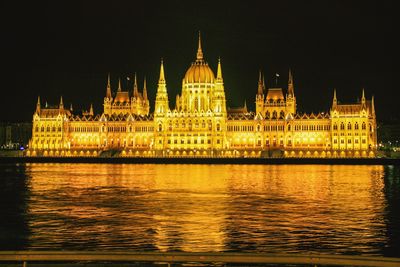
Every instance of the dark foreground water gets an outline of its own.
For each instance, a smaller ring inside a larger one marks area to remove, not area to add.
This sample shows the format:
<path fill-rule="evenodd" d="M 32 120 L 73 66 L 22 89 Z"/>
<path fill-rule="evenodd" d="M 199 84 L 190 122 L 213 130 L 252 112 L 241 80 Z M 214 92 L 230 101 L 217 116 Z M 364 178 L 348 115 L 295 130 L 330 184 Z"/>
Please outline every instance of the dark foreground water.
<path fill-rule="evenodd" d="M 119 250 L 123 249 L 137 251 L 184 251 L 193 252 L 216 251 L 265 252 L 312 252 L 338 254 L 400 256 L 400 168 L 391 166 L 270 165 L 145 165 L 89 164 L 21 164 L 17 165 L 0 165 L 0 250 Z"/>

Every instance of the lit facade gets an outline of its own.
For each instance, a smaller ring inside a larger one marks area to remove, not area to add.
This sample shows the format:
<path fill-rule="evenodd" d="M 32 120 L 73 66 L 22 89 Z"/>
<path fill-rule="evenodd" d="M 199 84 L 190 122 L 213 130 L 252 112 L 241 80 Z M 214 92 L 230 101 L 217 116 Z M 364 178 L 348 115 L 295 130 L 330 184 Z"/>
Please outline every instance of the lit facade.
<path fill-rule="evenodd" d="M 120 81 L 116 94 L 112 93 L 109 76 L 104 101 L 104 109 L 102 114 L 95 115 L 92 108 L 81 115 L 76 115 L 69 109 L 65 109 L 62 98 L 59 105 L 55 107 L 42 107 L 39 98 L 33 118 L 33 127 L 28 156 L 110 156 L 133 157 L 227 157 L 375 157 L 377 142 L 374 99 L 366 100 L 363 89 L 360 102 L 353 104 L 340 104 L 337 100 L 335 90 L 330 113 L 308 114 L 301 114 L 296 111 L 296 101 L 294 81 L 290 70 L 287 91 L 285 95 L 282 88 L 270 88 L 266 90 L 261 73 L 255 98 L 256 112 L 249 112 L 246 107 L 235 109 L 227 109 L 221 63 L 218 61 L 216 77 L 204 59 L 200 38 L 196 58 L 187 71 L 182 81 L 182 92 L 176 96 L 176 104 L 174 108 L 170 107 L 163 62 L 161 62 L 154 112 L 150 114 L 150 108 L 145 80 L 143 91 L 139 93 L 136 76 L 132 93 L 122 90 Z"/>

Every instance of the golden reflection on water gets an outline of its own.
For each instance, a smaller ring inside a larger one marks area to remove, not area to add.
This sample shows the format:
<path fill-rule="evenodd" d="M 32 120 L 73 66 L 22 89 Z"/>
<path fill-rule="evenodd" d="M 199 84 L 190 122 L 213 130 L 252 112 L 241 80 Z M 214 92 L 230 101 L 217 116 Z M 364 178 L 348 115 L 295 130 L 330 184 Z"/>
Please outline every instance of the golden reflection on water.
<path fill-rule="evenodd" d="M 32 248 L 56 248 L 112 249 L 206 251 L 241 251 L 284 252 L 313 251 L 335 253 L 376 253 L 375 242 L 386 243 L 384 215 L 385 201 L 383 193 L 383 180 L 384 170 L 382 166 L 279 165 L 144 165 L 70 164 L 31 164 L 26 168 L 30 177 L 29 224 L 31 232 L 30 241 Z"/>

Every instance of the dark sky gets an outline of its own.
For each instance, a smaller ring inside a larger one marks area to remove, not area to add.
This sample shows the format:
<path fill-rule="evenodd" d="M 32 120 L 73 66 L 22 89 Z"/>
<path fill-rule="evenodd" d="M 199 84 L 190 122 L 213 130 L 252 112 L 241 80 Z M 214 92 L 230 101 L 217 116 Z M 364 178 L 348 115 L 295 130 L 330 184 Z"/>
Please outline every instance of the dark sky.
<path fill-rule="evenodd" d="M 217 57 L 221 57 L 228 106 L 240 106 L 246 98 L 249 107 L 253 110 L 259 69 L 264 70 L 267 87 L 275 87 L 274 73 L 281 74 L 277 85 L 286 87 L 288 69 L 292 68 L 299 111 L 305 112 L 329 111 L 332 99 L 333 89 L 337 88 L 338 98 L 342 103 L 356 101 L 361 95 L 361 89 L 365 88 L 367 99 L 374 95 L 379 120 L 398 116 L 393 80 L 399 69 L 393 63 L 394 33 L 392 3 L 387 1 L 175 1 L 163 1 L 13 1 L 1 3 L 1 90 L 0 121 L 31 121 L 38 95 L 50 104 L 57 104 L 61 94 L 66 105 L 72 102 L 75 110 L 87 109 L 92 102 L 96 112 L 102 112 L 102 103 L 106 88 L 107 73 L 111 73 L 113 90 L 116 90 L 118 77 L 122 78 L 125 89 L 133 87 L 126 78 L 137 72 L 140 88 L 146 74 L 151 104 L 153 110 L 159 70 L 160 58 L 164 59 L 167 84 L 171 108 L 174 103 L 176 94 L 181 91 L 181 82 L 185 72 L 195 58 L 198 31 L 201 31 L 205 58 L 216 73 Z"/>

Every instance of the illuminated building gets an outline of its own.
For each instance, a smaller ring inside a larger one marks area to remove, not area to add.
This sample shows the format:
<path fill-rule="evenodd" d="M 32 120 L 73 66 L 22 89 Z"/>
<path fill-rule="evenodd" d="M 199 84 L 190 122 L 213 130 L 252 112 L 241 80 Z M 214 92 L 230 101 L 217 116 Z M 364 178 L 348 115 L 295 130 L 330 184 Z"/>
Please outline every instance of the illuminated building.
<path fill-rule="evenodd" d="M 104 110 L 102 114 L 95 115 L 92 108 L 81 115 L 76 115 L 64 107 L 62 97 L 57 107 L 42 107 L 39 98 L 33 118 L 33 132 L 27 156 L 149 156 L 164 157 L 168 156 L 181 157 L 374 157 L 376 152 L 376 122 L 374 104 L 374 99 L 367 101 L 363 89 L 360 103 L 351 104 L 339 104 L 334 91 L 333 102 L 329 113 L 309 114 L 301 114 L 296 111 L 296 100 L 293 76 L 290 71 L 286 96 L 281 88 L 270 88 L 266 90 L 261 73 L 259 77 L 257 94 L 255 98 L 256 112 L 248 112 L 246 105 L 239 109 L 227 109 L 221 63 L 218 61 L 216 76 L 204 59 L 200 37 L 196 58 L 187 71 L 182 81 L 182 92 L 176 96 L 176 104 L 174 108 L 170 108 L 164 65 L 161 60 L 160 72 L 155 102 L 154 113 L 150 113 L 150 108 L 145 81 L 142 94 L 138 89 L 136 75 L 132 94 L 122 90 L 120 81 L 116 94 L 112 93 L 109 76 L 104 101 Z"/>

